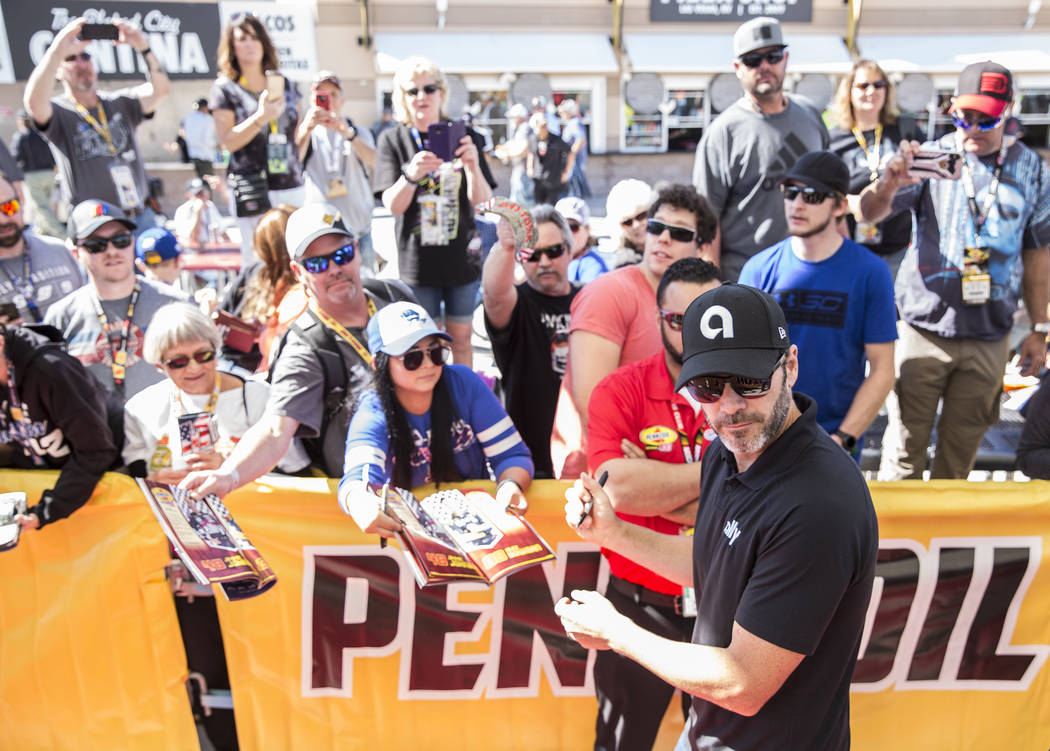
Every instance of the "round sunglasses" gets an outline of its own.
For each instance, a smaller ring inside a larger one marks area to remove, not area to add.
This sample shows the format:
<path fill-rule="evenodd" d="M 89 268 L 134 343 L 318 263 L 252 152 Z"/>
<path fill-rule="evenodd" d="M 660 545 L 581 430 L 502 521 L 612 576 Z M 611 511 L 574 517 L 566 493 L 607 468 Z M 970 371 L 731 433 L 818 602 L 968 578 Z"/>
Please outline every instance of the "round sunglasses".
<path fill-rule="evenodd" d="M 133 237 L 131 233 L 123 233 L 107 238 L 89 238 L 81 241 L 77 244 L 83 248 L 90 254 L 99 254 L 105 252 L 110 244 L 119 249 L 125 249 L 131 246 L 133 241 Z"/>
<path fill-rule="evenodd" d="M 327 271 L 331 262 L 339 266 L 345 265 L 351 262 L 355 256 L 355 244 L 351 242 L 329 254 L 302 259 L 300 263 L 310 274 L 319 274 Z"/>
<path fill-rule="evenodd" d="M 787 352 L 779 358 L 768 378 L 754 378 L 736 375 L 705 375 L 694 377 L 687 382 L 685 387 L 690 395 L 697 401 L 703 403 L 713 403 L 718 401 L 723 395 L 726 384 L 730 385 L 735 393 L 745 399 L 756 399 L 768 394 L 771 388 L 773 377 L 785 361 Z"/>
<path fill-rule="evenodd" d="M 213 361 L 216 356 L 216 352 L 213 348 L 206 350 L 201 350 L 196 352 L 191 355 L 180 355 L 164 362 L 165 366 L 174 370 L 178 370 L 186 368 L 189 364 L 191 359 L 199 364 L 204 364 Z"/>
<path fill-rule="evenodd" d="M 430 361 L 436 366 L 441 366 L 447 364 L 451 359 L 452 351 L 450 346 L 446 344 L 435 344 L 424 350 L 416 348 L 410 349 L 402 355 L 398 357 L 402 362 L 405 369 L 409 371 L 414 371 L 420 368 L 424 361 L 424 357 L 429 357 Z"/>

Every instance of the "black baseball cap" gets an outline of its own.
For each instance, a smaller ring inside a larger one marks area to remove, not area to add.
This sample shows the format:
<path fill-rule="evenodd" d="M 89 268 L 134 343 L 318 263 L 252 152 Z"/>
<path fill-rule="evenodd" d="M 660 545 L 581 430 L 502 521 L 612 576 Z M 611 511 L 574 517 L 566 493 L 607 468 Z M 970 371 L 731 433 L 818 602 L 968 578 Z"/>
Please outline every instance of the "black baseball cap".
<path fill-rule="evenodd" d="M 698 376 L 718 374 L 737 375 L 752 378 L 769 378 L 782 354 L 791 346 L 786 321 L 782 310 L 772 296 L 754 287 L 728 282 L 703 294 L 691 303 L 684 314 L 683 329 L 683 366 L 676 385 L 676 390 L 682 389 L 688 381 Z"/>
<path fill-rule="evenodd" d="M 836 193 L 846 195 L 849 191 L 849 169 L 841 157 L 829 151 L 823 150 L 806 152 L 799 158 L 780 182 L 792 180 L 825 193 Z"/>
<path fill-rule="evenodd" d="M 973 109 L 995 118 L 1000 117 L 1013 100 L 1013 92 L 1012 75 L 1008 69 L 990 60 L 969 65 L 960 73 L 950 111 L 955 112 L 965 109 Z"/>

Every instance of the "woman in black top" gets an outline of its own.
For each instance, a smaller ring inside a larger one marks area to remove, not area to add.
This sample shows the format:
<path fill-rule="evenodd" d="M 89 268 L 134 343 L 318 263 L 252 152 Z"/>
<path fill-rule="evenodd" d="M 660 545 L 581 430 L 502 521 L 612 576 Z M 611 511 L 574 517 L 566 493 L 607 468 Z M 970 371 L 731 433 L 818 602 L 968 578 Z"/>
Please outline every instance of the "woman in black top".
<path fill-rule="evenodd" d="M 395 218 L 400 279 L 411 287 L 414 295 L 436 322 L 444 320 L 444 328 L 452 335 L 454 362 L 471 366 L 471 326 L 481 267 L 480 242 L 475 242 L 474 207 L 490 199 L 495 185 L 482 152 L 483 139 L 470 128 L 454 149 L 452 161 L 446 162 L 430 150 L 427 138 L 429 126 L 447 120 L 445 109 L 447 94 L 446 78 L 433 62 L 425 58 L 416 56 L 405 59 L 394 78 L 393 105 L 397 126 L 382 132 L 377 145 L 374 187 Z"/>
<path fill-rule="evenodd" d="M 300 94 L 294 84 L 278 74 L 283 83 L 283 95 L 274 98 L 267 89 L 267 71 L 277 71 L 279 65 L 276 50 L 260 20 L 253 15 L 239 14 L 231 20 L 223 31 L 218 51 L 219 75 L 211 89 L 209 103 L 220 144 L 231 153 L 227 176 L 241 236 L 242 261 L 245 266 L 253 260 L 252 239 L 254 229 L 263 213 L 279 203 L 301 206 L 304 199 L 302 169 L 294 138 L 298 123 Z M 255 190 L 248 186 L 254 182 Z"/>
<path fill-rule="evenodd" d="M 895 153 L 902 138 L 894 88 L 881 67 L 872 60 L 861 60 L 854 64 L 852 71 L 841 82 L 831 110 L 837 126 L 830 131 L 830 150 L 842 157 L 850 170 L 850 199 L 851 209 L 859 193 L 877 177 L 879 170 Z M 859 223 L 847 214 L 850 237 L 885 258 L 894 276 L 911 238 L 912 222 L 910 212 L 903 212 L 877 224 Z M 911 139 L 915 134 L 907 133 L 902 136 Z"/>

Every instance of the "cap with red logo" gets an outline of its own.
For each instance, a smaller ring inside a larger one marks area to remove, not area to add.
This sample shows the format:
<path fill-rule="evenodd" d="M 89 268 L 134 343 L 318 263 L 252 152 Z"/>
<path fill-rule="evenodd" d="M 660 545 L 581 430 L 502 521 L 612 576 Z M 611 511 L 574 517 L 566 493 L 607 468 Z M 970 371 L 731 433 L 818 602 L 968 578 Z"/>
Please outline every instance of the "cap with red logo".
<path fill-rule="evenodd" d="M 990 61 L 969 64 L 960 74 L 950 112 L 957 112 L 964 109 L 973 109 L 995 118 L 1000 117 L 1013 100 L 1012 76 L 1009 69 Z"/>

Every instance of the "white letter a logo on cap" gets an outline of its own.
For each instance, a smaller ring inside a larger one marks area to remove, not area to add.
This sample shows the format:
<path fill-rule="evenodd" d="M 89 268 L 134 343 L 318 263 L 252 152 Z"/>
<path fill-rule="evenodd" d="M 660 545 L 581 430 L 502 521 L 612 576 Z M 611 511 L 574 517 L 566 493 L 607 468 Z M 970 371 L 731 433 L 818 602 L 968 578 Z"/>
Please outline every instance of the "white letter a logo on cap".
<path fill-rule="evenodd" d="M 700 322 L 700 331 L 707 339 L 715 339 L 720 333 L 725 340 L 734 338 L 733 319 L 729 310 L 724 307 L 719 305 L 715 305 L 708 309 L 703 315 Z M 722 325 L 716 328 L 711 325 L 716 317 Z"/>

